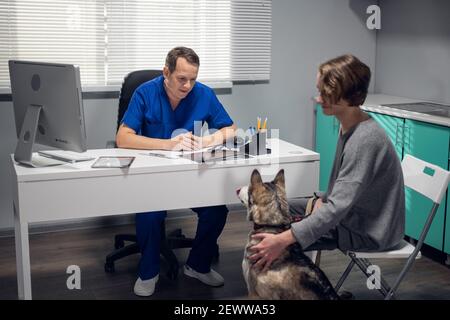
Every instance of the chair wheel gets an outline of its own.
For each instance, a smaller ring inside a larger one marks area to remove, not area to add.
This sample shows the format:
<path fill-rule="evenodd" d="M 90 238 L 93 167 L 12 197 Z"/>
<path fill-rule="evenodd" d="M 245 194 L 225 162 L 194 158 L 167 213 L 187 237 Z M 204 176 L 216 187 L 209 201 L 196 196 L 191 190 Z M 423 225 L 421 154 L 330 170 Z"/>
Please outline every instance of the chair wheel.
<path fill-rule="evenodd" d="M 116 250 L 124 247 L 125 244 L 123 240 L 119 240 L 115 241 L 115 242 L 114 246 Z"/>
<path fill-rule="evenodd" d="M 106 273 L 114 273 L 115 271 L 115 266 L 113 262 L 106 262 L 104 266 L 104 269 Z"/>

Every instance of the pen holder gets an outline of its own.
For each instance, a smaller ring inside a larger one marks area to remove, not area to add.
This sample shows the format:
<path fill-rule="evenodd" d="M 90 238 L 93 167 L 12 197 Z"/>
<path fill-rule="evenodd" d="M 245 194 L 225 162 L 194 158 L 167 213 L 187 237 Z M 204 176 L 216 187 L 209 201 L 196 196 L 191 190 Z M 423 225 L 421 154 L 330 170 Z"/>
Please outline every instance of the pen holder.
<path fill-rule="evenodd" d="M 262 155 L 267 154 L 266 144 L 267 138 L 267 131 L 268 130 L 264 129 L 257 132 L 251 137 L 251 141 L 244 146 L 244 153 L 251 155 Z"/>

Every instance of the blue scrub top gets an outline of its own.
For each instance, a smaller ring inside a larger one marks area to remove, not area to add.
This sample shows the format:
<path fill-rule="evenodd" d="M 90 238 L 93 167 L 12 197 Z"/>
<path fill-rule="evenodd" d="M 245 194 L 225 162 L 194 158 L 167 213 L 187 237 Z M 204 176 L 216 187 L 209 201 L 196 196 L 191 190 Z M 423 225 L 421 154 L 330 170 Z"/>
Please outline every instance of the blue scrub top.
<path fill-rule="evenodd" d="M 231 126 L 233 122 L 216 96 L 212 89 L 198 82 L 196 82 L 192 90 L 179 104 L 175 110 L 172 109 L 166 92 L 163 85 L 164 79 L 162 75 L 139 86 L 134 93 L 122 121 L 137 133 L 151 138 L 168 139 L 172 138 L 172 132 L 177 129 L 184 129 L 194 133 L 194 121 L 207 122 L 209 129 L 220 129 L 224 127 Z"/>

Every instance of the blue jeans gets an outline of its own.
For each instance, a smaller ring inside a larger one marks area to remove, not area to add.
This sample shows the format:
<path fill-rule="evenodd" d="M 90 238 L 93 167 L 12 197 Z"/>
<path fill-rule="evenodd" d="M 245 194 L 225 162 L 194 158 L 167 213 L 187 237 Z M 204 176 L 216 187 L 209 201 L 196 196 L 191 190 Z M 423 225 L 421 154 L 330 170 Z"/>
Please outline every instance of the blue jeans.
<path fill-rule="evenodd" d="M 197 208 L 191 209 L 198 214 L 198 222 L 197 229 L 192 248 L 186 263 L 188 265 L 198 272 L 205 273 L 209 272 L 210 268 L 217 246 L 217 240 L 224 228 L 228 212 L 225 205 L 217 206 Z M 161 224 L 167 215 L 167 211 L 136 213 L 136 232 L 138 244 L 141 252 L 141 257 L 139 267 L 139 277 L 143 280 L 147 280 L 156 276 L 160 271 L 160 253 L 161 231 Z"/>

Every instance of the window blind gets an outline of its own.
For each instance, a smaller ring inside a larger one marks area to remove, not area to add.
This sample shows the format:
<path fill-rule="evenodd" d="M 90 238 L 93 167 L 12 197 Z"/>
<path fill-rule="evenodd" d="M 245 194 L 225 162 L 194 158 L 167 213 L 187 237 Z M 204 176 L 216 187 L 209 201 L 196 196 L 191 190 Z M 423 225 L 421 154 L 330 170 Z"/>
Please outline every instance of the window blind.
<path fill-rule="evenodd" d="M 200 0 L 180 0 L 176 1 L 156 0 L 152 1 L 144 0 L 135 0 L 133 1 L 107 1 L 107 42 L 108 70 L 107 74 L 108 84 L 120 83 L 127 72 L 144 68 L 159 69 L 163 67 L 166 55 L 171 48 L 182 45 L 193 48 L 200 57 L 199 79 L 206 82 L 231 81 L 230 54 L 230 0 Z"/>
<path fill-rule="evenodd" d="M 0 32 L 1 46 L 0 77 L 1 87 L 9 86 L 8 60 L 10 59 L 79 64 L 82 83 L 88 85 L 104 83 L 104 11 L 102 2 L 87 0 L 78 0 L 74 1 L 64 0 L 40 1 L 12 0 L 0 0 Z"/>
<path fill-rule="evenodd" d="M 0 0 L 0 87 L 9 87 L 8 60 L 13 59 L 76 64 L 80 66 L 82 85 L 89 86 L 119 85 L 128 72 L 139 69 L 162 69 L 167 51 L 176 46 L 187 46 L 192 48 L 199 54 L 201 66 L 199 73 L 199 80 L 208 83 L 228 83 L 233 80 L 268 80 L 270 76 L 271 9 L 271 0 L 75 0 L 43 0 L 39 1 L 25 0 Z"/>
<path fill-rule="evenodd" d="M 232 34 L 231 53 L 232 59 L 231 63 L 232 69 L 232 78 L 234 81 L 243 80 L 257 81 L 270 79 L 271 53 L 271 0 L 233 0 L 232 5 L 231 21 L 232 29 L 231 36 Z"/>

